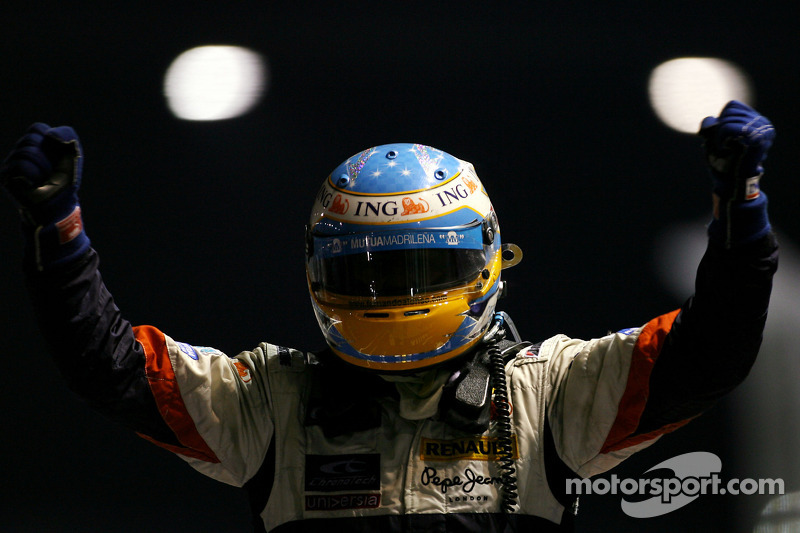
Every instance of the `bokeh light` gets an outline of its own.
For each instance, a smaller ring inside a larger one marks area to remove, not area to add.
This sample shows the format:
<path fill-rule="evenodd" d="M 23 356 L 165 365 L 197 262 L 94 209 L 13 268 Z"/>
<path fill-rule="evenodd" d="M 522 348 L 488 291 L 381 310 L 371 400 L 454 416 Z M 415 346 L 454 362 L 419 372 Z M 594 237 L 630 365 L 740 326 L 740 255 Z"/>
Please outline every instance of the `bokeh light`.
<path fill-rule="evenodd" d="M 648 91 L 651 105 L 657 116 L 669 127 L 684 133 L 696 133 L 703 118 L 710 116 L 716 116 L 727 102 L 734 99 L 751 104 L 752 96 L 751 84 L 742 69 L 733 63 L 717 58 L 685 57 L 671 60 L 658 65 L 652 72 L 649 79 Z"/>
<path fill-rule="evenodd" d="M 234 46 L 202 46 L 185 51 L 174 60 L 166 72 L 164 84 L 164 92 L 169 108 L 178 118 L 203 121 L 220 120 L 232 118 L 245 114 L 257 104 L 266 90 L 268 79 L 268 73 L 266 64 L 260 55 L 245 48 Z"/>

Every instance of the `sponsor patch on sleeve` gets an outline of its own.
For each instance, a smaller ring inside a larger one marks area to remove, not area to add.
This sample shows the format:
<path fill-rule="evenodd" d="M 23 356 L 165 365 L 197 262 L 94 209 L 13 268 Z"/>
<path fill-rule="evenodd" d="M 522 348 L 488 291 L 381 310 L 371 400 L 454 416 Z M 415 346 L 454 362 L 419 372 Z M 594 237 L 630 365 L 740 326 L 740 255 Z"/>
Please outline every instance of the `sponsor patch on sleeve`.
<path fill-rule="evenodd" d="M 189 357 L 194 360 L 198 360 L 198 355 L 194 348 L 190 345 L 182 342 L 178 342 L 179 350 Z"/>
<path fill-rule="evenodd" d="M 203 346 L 194 346 L 186 343 L 178 342 L 178 344 L 180 351 L 192 359 L 197 361 L 199 356 L 224 355 L 220 350 L 214 348 Z"/>

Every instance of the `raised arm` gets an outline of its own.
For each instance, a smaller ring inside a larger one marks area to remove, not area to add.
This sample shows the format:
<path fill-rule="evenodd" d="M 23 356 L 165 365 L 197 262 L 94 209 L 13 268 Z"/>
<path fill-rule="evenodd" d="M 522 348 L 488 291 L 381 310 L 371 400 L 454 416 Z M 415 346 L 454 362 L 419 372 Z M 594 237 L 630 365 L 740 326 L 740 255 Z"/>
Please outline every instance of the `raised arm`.
<path fill-rule="evenodd" d="M 744 380 L 755 361 L 760 347 L 769 303 L 773 276 L 777 268 L 778 247 L 767 216 L 767 197 L 760 189 L 759 182 L 764 172 L 763 164 L 776 133 L 770 121 L 743 103 L 734 101 L 726 105 L 718 118 L 710 117 L 704 120 L 700 130 L 713 182 L 713 218 L 708 228 L 709 244 L 697 272 L 695 294 L 683 306 L 665 337 L 650 378 L 649 395 L 636 434 L 645 434 L 660 427 L 696 416 Z"/>
<path fill-rule="evenodd" d="M 0 180 L 19 207 L 25 244 L 24 264 L 28 285 L 42 333 L 59 368 L 69 387 L 85 399 L 92 407 L 137 431 L 176 445 L 174 434 L 167 428 L 158 412 L 145 375 L 143 347 L 135 339 L 131 325 L 122 318 L 97 269 L 98 259 L 84 230 L 78 195 L 82 177 L 83 155 L 79 138 L 71 127 L 50 128 L 47 124 L 37 123 L 29 128 L 16 144 L 0 168 Z"/>
<path fill-rule="evenodd" d="M 2 184 L 19 206 L 26 243 L 24 261 L 28 285 L 41 331 L 68 386 L 96 410 L 138 432 L 142 436 L 176 453 L 209 476 L 236 485 L 244 484 L 258 469 L 272 436 L 265 359 L 277 349 L 265 344 L 231 358 L 218 350 L 178 343 L 153 326 L 132 326 L 117 308 L 98 271 L 99 260 L 84 230 L 78 198 L 82 169 L 82 150 L 77 136 L 71 127 L 53 128 L 37 122 L 20 139 L 0 169 Z"/>
<path fill-rule="evenodd" d="M 713 218 L 708 228 L 709 246 L 698 268 L 695 293 L 681 308 L 655 318 L 640 328 L 627 330 L 585 343 L 563 341 L 553 366 L 552 380 L 557 394 L 548 414 L 558 454 L 569 469 L 586 477 L 609 469 L 628 456 L 707 410 L 714 402 L 745 379 L 759 352 L 777 260 L 777 245 L 767 217 L 767 198 L 757 185 L 763 172 L 762 165 L 775 134 L 769 121 L 741 102 L 730 102 L 717 118 L 706 118 L 701 130 L 713 180 Z"/>

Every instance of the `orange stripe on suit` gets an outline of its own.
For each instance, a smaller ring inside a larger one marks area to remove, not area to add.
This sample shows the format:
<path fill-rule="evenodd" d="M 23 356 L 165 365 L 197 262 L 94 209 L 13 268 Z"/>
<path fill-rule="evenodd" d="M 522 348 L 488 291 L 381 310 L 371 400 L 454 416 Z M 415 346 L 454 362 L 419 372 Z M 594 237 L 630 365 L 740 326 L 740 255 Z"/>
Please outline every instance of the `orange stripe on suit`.
<path fill-rule="evenodd" d="M 642 330 L 634 347 L 626 388 L 620 401 L 616 417 L 600 453 L 605 453 L 633 446 L 674 430 L 688 422 L 689 419 L 668 425 L 650 433 L 632 436 L 638 426 L 649 395 L 649 383 L 651 372 L 660 353 L 665 339 L 680 311 L 680 309 L 657 317 L 646 324 Z"/>
<path fill-rule="evenodd" d="M 172 429 L 182 446 L 169 445 L 157 441 L 145 435 L 140 435 L 152 442 L 172 452 L 214 463 L 221 462 L 208 446 L 199 433 L 183 401 L 169 356 L 164 335 L 160 330 L 151 326 L 138 326 L 133 328 L 136 340 L 143 346 L 146 357 L 145 369 L 149 384 L 159 410 L 167 425 Z"/>

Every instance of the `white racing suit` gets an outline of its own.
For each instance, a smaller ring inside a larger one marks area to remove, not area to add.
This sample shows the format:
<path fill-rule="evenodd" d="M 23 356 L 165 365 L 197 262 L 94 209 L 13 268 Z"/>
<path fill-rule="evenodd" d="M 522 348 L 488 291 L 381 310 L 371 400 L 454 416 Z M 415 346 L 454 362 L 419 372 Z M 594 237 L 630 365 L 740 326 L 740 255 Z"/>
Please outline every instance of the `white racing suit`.
<path fill-rule="evenodd" d="M 220 481 L 248 489 L 257 529 L 273 531 L 319 531 L 326 527 L 356 531 L 461 531 L 552 530 L 569 522 L 571 501 L 563 493 L 567 477 L 588 477 L 607 470 L 695 416 L 744 379 L 758 352 L 778 252 L 772 236 L 746 249 L 734 252 L 710 246 L 699 269 L 696 295 L 680 309 L 635 328 L 586 342 L 557 335 L 536 346 L 523 346 L 510 355 L 505 366 L 511 407 L 513 454 L 518 501 L 513 513 L 501 512 L 502 486 L 493 419 L 486 433 L 476 436 L 450 426 L 436 416 L 410 421 L 400 416 L 395 386 L 371 374 L 346 367 L 332 358 L 264 344 L 231 358 L 215 349 L 175 341 L 150 325 L 133 328 L 121 316 L 97 272 L 97 256 L 92 250 L 81 261 L 57 272 L 29 273 L 30 284 L 42 327 L 68 383 L 95 407 L 183 458 L 197 470 Z"/>
<path fill-rule="evenodd" d="M 242 487 L 260 469 L 274 435 L 274 489 L 261 515 L 267 530 L 295 520 L 414 514 L 499 513 L 501 483 L 491 429 L 480 437 L 466 434 L 433 419 L 410 421 L 399 416 L 397 398 L 380 397 L 381 425 L 329 439 L 321 427 L 307 423 L 316 361 L 303 353 L 266 344 L 230 359 L 219 351 L 175 342 L 152 327 L 136 328 L 137 338 L 144 344 L 148 362 L 148 377 L 161 412 L 182 427 L 184 441 L 195 443 L 197 448 L 184 457 L 195 469 L 218 480 Z M 607 470 L 638 449 L 650 444 L 659 434 L 629 443 L 607 442 L 626 417 L 615 408 L 637 383 L 628 383 L 633 351 L 646 351 L 665 336 L 664 326 L 670 326 L 676 313 L 648 324 L 644 337 L 638 329 L 627 335 L 620 333 L 588 342 L 558 336 L 545 341 L 537 351 L 524 348 L 506 365 L 513 417 L 514 456 L 520 495 L 519 512 L 559 523 L 565 509 L 549 491 L 545 472 L 543 442 L 545 415 L 549 415 L 558 453 L 575 473 L 585 477 Z"/>

